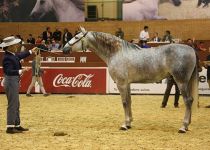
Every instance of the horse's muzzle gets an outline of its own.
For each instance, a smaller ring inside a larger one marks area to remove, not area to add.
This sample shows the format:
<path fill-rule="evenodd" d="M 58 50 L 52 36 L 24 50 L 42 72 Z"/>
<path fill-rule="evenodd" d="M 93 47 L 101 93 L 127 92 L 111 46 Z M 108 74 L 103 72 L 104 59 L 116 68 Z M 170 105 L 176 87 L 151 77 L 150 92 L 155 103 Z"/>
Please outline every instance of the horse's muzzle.
<path fill-rule="evenodd" d="M 63 49 L 63 53 L 66 54 L 67 54 L 71 53 L 72 49 L 70 46 L 66 47 L 66 45 Z"/>

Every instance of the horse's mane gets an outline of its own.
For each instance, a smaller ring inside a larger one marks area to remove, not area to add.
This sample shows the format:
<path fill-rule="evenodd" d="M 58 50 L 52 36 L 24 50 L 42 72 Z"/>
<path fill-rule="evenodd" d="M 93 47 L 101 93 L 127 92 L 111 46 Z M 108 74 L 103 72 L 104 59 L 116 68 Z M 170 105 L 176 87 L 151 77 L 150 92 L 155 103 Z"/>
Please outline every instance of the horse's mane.
<path fill-rule="evenodd" d="M 123 48 L 124 49 L 133 49 L 138 50 L 142 49 L 135 44 L 130 43 L 113 35 L 107 33 L 97 32 L 92 32 L 92 34 L 98 44 L 102 46 L 106 49 L 108 49 L 112 52 L 117 51 Z"/>
<path fill-rule="evenodd" d="M 77 8 L 79 8 L 79 9 L 84 11 L 84 0 L 69 0 L 72 1 L 74 3 Z"/>

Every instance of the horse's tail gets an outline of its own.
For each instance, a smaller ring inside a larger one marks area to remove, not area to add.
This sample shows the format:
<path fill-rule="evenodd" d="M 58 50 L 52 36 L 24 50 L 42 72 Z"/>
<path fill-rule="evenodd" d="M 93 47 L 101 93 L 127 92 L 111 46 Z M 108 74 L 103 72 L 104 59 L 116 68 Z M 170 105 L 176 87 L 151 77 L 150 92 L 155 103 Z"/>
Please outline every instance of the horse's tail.
<path fill-rule="evenodd" d="M 194 110 L 195 108 L 195 111 L 198 106 L 199 108 L 199 100 L 198 85 L 198 67 L 196 64 L 195 67 L 193 71 L 192 75 L 190 79 L 189 85 L 190 91 L 190 95 L 193 99 L 193 103 L 192 106 Z"/>

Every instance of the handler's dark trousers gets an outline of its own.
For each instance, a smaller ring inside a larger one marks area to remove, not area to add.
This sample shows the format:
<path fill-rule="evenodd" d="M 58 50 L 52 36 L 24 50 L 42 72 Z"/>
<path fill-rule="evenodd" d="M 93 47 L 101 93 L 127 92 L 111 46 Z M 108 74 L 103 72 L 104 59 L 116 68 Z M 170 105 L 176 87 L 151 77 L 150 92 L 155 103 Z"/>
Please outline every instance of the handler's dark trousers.
<path fill-rule="evenodd" d="M 4 83 L 4 87 L 8 102 L 7 113 L 7 127 L 12 127 L 19 126 L 20 124 L 19 107 L 20 106 L 19 99 L 19 83 L 20 77 L 18 76 L 5 76 Z"/>
<path fill-rule="evenodd" d="M 167 86 L 164 96 L 162 103 L 162 107 L 165 107 L 167 104 L 168 100 L 171 90 L 172 86 L 175 85 L 175 95 L 174 106 L 177 107 L 178 107 L 179 103 L 178 104 L 180 93 L 180 91 L 177 85 L 172 76 L 168 78 Z"/>

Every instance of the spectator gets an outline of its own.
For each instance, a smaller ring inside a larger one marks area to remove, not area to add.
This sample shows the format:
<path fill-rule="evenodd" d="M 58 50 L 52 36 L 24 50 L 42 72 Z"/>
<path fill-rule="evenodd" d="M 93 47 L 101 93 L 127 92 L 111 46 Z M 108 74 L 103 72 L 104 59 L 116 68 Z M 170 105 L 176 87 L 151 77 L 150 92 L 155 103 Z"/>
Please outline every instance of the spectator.
<path fill-rule="evenodd" d="M 122 39 L 124 39 L 124 33 L 121 28 L 118 28 L 118 29 L 115 34 L 116 36 Z"/>
<path fill-rule="evenodd" d="M 27 39 L 27 43 L 31 44 L 35 44 L 35 38 L 33 38 L 32 34 L 29 34 L 29 38 Z"/>
<path fill-rule="evenodd" d="M 144 26 L 144 29 L 141 31 L 139 37 L 141 42 L 142 41 L 148 41 L 149 39 L 149 32 L 148 34 L 149 27 L 148 26 Z"/>
<path fill-rule="evenodd" d="M 151 41 L 156 42 L 160 42 L 161 40 L 161 38 L 159 37 L 157 32 L 155 32 L 153 37 L 152 37 Z"/>
<path fill-rule="evenodd" d="M 15 36 L 16 38 L 21 39 L 21 40 L 20 44 L 24 44 L 24 40 L 21 36 L 21 34 L 20 36 L 19 34 Z"/>
<path fill-rule="evenodd" d="M 197 46 L 198 50 L 206 52 L 204 51 L 207 51 L 207 47 L 206 49 L 204 42 L 201 41 Z"/>
<path fill-rule="evenodd" d="M 3 38 L 1 34 L 0 37 L 0 45 L 3 41 Z"/>
<path fill-rule="evenodd" d="M 59 29 L 59 28 L 56 27 L 56 29 L 53 33 L 53 38 L 56 42 L 60 42 L 61 40 L 62 33 L 61 32 Z"/>
<path fill-rule="evenodd" d="M 165 35 L 164 35 L 162 40 L 165 42 L 169 42 L 172 43 L 172 40 L 173 38 L 169 30 L 167 30 L 166 32 L 165 30 Z"/>
<path fill-rule="evenodd" d="M 64 29 L 63 40 L 63 46 L 65 46 L 65 45 L 68 41 L 72 39 L 72 35 L 68 30 L 67 28 Z"/>
<path fill-rule="evenodd" d="M 192 39 L 188 38 L 190 39 L 187 39 L 187 43 L 185 43 L 196 50 L 198 49 L 197 46 L 197 45 L 194 38 Z"/>
<path fill-rule="evenodd" d="M 195 38 L 191 39 L 189 39 L 191 38 L 187 39 L 187 43 L 186 44 L 191 47 L 195 50 L 196 58 L 196 63 L 198 70 L 198 72 L 201 72 L 202 70 L 202 65 L 201 67 L 200 62 L 198 54 L 198 50 L 199 50 L 197 45 L 195 41 Z"/>
<path fill-rule="evenodd" d="M 49 48 L 50 52 L 52 50 L 59 50 L 60 44 L 58 43 L 54 40 L 53 39 L 51 44 L 49 44 Z"/>
<path fill-rule="evenodd" d="M 165 91 L 164 97 L 162 102 L 162 106 L 160 107 L 164 108 L 166 107 L 170 93 L 173 85 L 175 85 L 175 96 L 174 103 L 174 107 L 177 108 L 179 107 L 179 103 L 178 103 L 180 95 L 180 91 L 172 75 L 170 75 L 167 79 L 167 87 Z"/>
<path fill-rule="evenodd" d="M 42 40 L 41 42 L 42 43 L 37 46 L 37 47 L 44 50 L 44 51 L 48 51 L 49 50 L 48 46 L 45 41 L 46 40 Z"/>
<path fill-rule="evenodd" d="M 147 43 L 147 41 L 140 41 L 140 47 L 143 48 L 150 48 L 150 47 Z"/>
<path fill-rule="evenodd" d="M 23 44 L 24 44 L 24 41 L 22 37 L 20 36 L 22 35 L 16 35 L 15 37 L 22 40 L 21 41 L 20 43 L 21 45 L 20 51 L 22 52 L 25 51 L 25 48 Z M 23 61 L 23 60 L 22 59 L 22 61 Z"/>
<path fill-rule="evenodd" d="M 43 32 L 42 36 L 43 40 L 47 41 L 49 38 L 51 41 L 52 37 L 52 32 L 50 31 L 50 27 L 48 27 L 47 26 L 46 31 Z"/>
<path fill-rule="evenodd" d="M 41 44 L 43 39 L 42 38 L 41 36 L 38 36 L 37 41 L 36 39 L 35 44 Z"/>
<path fill-rule="evenodd" d="M 40 59 L 38 55 L 38 59 L 34 58 L 34 60 L 32 62 L 32 79 L 31 83 L 28 88 L 26 95 L 26 96 L 31 97 L 33 96 L 30 94 L 30 93 L 32 89 L 35 85 L 35 84 L 37 81 L 40 87 L 40 89 L 43 94 L 43 96 L 49 96 L 48 92 L 47 94 L 43 85 L 42 76 L 42 75 L 44 72 L 40 67 Z M 36 67 L 36 63 L 38 63 L 38 64 Z"/>

